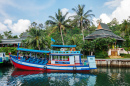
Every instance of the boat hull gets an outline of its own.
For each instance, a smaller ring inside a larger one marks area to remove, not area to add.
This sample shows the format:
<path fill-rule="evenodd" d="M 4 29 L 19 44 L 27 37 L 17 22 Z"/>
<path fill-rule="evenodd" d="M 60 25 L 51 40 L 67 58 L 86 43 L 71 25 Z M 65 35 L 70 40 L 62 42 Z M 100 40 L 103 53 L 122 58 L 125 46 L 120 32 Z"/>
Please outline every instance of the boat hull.
<path fill-rule="evenodd" d="M 89 72 L 90 68 L 87 66 L 82 66 L 84 65 L 80 66 L 82 65 L 74 66 L 67 66 L 53 65 L 46 65 L 48 64 L 45 65 L 35 64 L 23 61 L 13 58 L 11 58 L 11 60 L 13 64 L 15 67 L 16 68 L 26 70 L 34 70 L 48 72 Z"/>

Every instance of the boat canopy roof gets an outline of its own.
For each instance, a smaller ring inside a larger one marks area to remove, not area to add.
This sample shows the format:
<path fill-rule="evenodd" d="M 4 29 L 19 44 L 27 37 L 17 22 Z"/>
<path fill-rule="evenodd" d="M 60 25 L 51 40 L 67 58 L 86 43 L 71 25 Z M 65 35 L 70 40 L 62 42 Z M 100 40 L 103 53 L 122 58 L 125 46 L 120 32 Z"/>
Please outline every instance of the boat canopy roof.
<path fill-rule="evenodd" d="M 63 47 L 61 48 L 72 47 L 76 47 L 76 45 L 51 45 L 51 47 L 61 47 L 59 48 Z"/>
<path fill-rule="evenodd" d="M 38 50 L 29 49 L 23 48 L 17 48 L 18 51 L 22 51 L 31 52 L 44 53 L 50 53 L 50 51 Z"/>

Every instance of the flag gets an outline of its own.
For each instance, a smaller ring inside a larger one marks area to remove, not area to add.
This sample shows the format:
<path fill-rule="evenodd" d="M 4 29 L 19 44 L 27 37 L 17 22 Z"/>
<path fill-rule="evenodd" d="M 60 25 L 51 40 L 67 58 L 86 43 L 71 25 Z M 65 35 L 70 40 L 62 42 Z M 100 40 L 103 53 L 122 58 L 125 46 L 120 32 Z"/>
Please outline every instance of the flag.
<path fill-rule="evenodd" d="M 51 41 L 55 42 L 56 41 L 52 38 L 51 37 Z"/>

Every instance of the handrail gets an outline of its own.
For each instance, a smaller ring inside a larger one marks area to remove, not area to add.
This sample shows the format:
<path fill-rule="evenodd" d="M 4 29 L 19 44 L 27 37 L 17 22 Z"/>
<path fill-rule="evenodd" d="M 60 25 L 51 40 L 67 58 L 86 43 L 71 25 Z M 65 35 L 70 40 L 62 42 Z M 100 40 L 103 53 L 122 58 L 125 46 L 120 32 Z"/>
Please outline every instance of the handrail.
<path fill-rule="evenodd" d="M 55 51 L 51 50 L 51 53 L 55 53 L 62 54 L 80 54 L 80 51 Z"/>

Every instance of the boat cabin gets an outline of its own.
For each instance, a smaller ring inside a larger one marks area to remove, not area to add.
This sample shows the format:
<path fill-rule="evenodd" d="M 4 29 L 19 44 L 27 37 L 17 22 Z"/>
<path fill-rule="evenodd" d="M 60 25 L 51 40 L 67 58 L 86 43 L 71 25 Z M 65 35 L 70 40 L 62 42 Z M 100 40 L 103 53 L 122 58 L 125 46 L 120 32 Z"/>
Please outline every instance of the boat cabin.
<path fill-rule="evenodd" d="M 72 51 L 74 50 L 70 51 L 59 51 L 51 50 L 51 55 L 50 53 L 51 59 L 50 57 L 51 63 L 52 64 L 81 64 L 82 63 L 81 60 L 81 55 L 83 54 L 80 54 L 80 51 Z M 65 48 L 72 48 L 72 49 L 77 46 L 75 45 L 51 45 L 51 47 Z"/>

